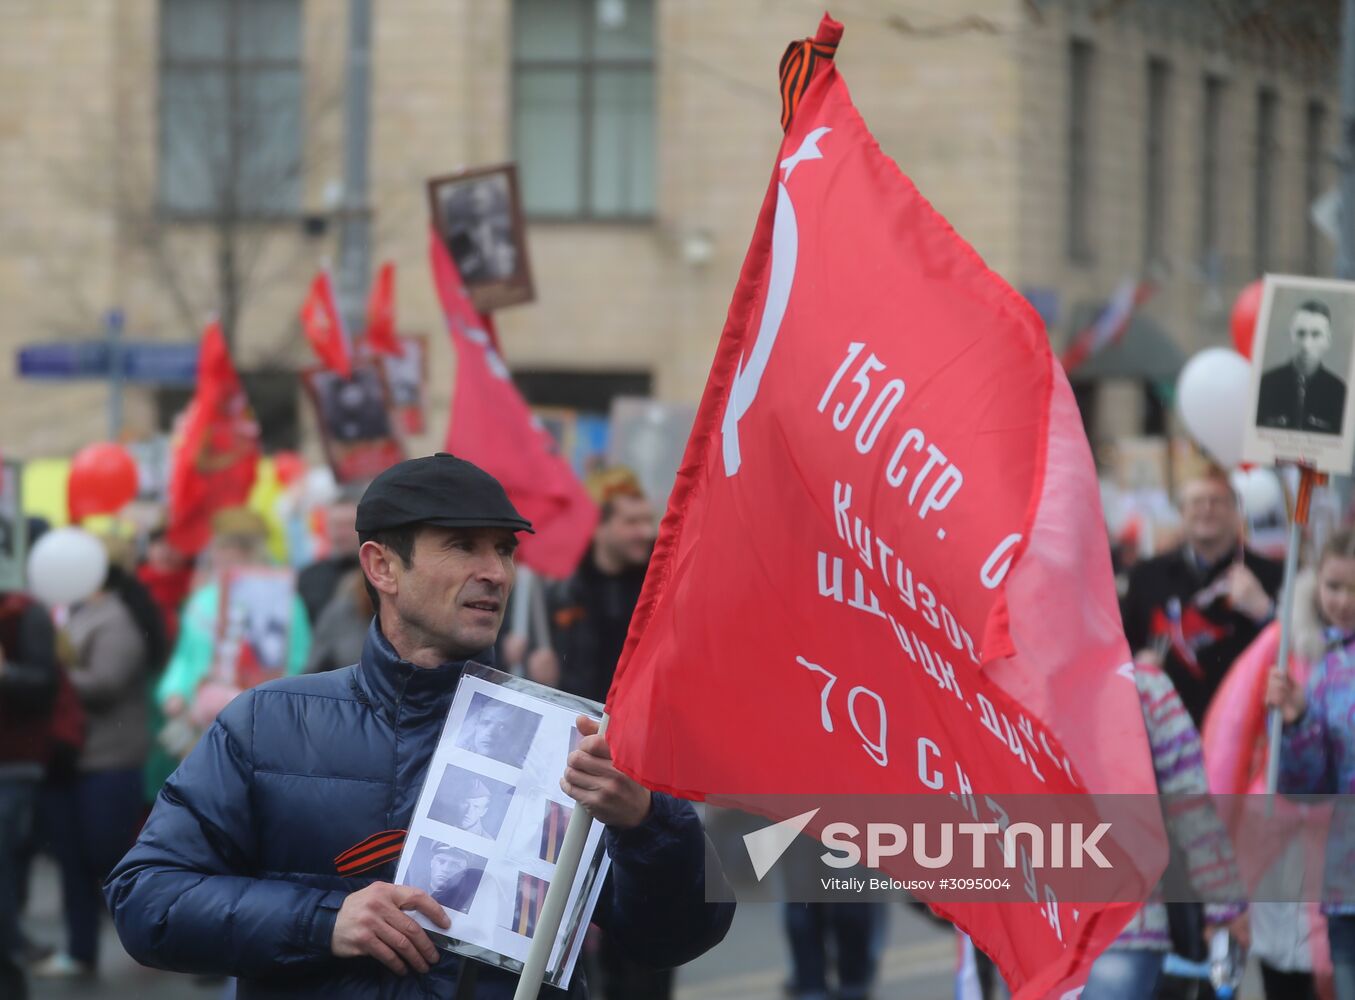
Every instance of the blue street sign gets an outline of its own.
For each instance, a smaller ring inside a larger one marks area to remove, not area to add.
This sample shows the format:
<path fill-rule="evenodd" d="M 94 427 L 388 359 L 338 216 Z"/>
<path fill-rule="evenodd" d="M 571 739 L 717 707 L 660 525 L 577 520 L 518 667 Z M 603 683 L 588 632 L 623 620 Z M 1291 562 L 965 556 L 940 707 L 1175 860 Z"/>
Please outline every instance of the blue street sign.
<path fill-rule="evenodd" d="M 164 384 L 191 384 L 196 380 L 199 350 L 197 344 L 189 343 L 172 344 L 166 343 L 133 343 L 124 344 L 122 349 L 124 376 L 128 381 Z"/>
<path fill-rule="evenodd" d="M 27 378 L 58 380 L 81 379 L 107 379 L 113 375 L 112 353 L 108 343 L 103 341 L 78 341 L 29 345 L 21 348 L 17 355 L 18 375 Z M 196 379 L 198 352 L 197 344 L 128 342 L 120 345 L 122 376 L 126 381 L 158 384 L 192 384 Z"/>
<path fill-rule="evenodd" d="M 19 376 L 30 378 L 65 379 L 82 378 L 108 378 L 110 366 L 108 344 L 102 341 L 83 341 L 78 342 L 36 344 L 20 348 L 17 358 Z"/>

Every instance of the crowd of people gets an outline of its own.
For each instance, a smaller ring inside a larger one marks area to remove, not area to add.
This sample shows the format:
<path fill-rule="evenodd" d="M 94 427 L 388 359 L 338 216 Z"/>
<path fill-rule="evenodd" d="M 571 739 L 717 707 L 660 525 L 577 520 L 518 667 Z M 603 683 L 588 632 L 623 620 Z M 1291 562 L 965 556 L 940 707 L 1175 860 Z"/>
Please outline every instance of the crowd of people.
<path fill-rule="evenodd" d="M 236 616 L 223 589 L 244 570 L 269 568 L 267 523 L 253 510 L 232 507 L 216 513 L 210 545 L 195 558 L 173 550 L 162 531 L 153 531 L 136 546 L 109 541 L 109 573 L 96 593 L 56 616 L 23 592 L 0 597 L 0 996 L 24 996 L 26 977 L 96 978 L 105 883 L 134 841 L 165 781 L 243 691 L 270 677 L 328 673 L 372 657 L 372 615 L 380 616 L 380 596 L 359 547 L 391 539 L 357 530 L 358 507 L 347 501 L 328 505 L 321 518 L 324 554 L 289 578 L 288 602 L 258 628 L 242 612 L 236 643 L 253 651 L 222 670 L 223 615 Z M 1121 607 L 1160 792 L 1165 794 L 1264 791 L 1265 709 L 1282 713 L 1281 791 L 1355 793 L 1355 531 L 1341 530 L 1326 539 L 1295 581 L 1292 656 L 1284 671 L 1277 665 L 1282 567 L 1247 548 L 1237 493 L 1225 473 L 1209 468 L 1179 489 L 1180 542 L 1126 568 Z M 1257 957 L 1268 998 L 1355 997 L 1355 902 L 1230 904 L 1148 903 L 1094 966 L 1088 994 L 1101 998 L 1212 995 L 1209 983 L 1173 977 L 1169 954 L 1198 963 L 1220 929 Z M 536 590 L 534 613 L 508 619 L 545 625 L 496 633 L 499 665 L 584 698 L 604 701 L 638 600 L 656 534 L 656 510 L 632 472 L 608 468 L 587 480 L 601 515 L 591 544 L 574 575 Z M 887 914 L 883 904 L 787 903 L 783 919 L 790 959 L 786 990 L 795 997 L 863 1000 L 873 989 Z M 592 929 L 583 957 L 588 977 L 608 1000 L 660 1000 L 673 994 L 673 973 L 637 962 L 625 931 Z M 1207 808 L 1167 819 L 1175 854 L 1201 893 L 1236 874 L 1209 861 L 1228 854 L 1227 834 Z M 24 935 L 22 921 L 34 857 L 46 853 L 60 872 L 64 939 L 43 944 Z M 988 996 L 1002 989 L 982 955 L 976 953 Z M 41 521 L 29 520 L 30 544 L 47 529 Z M 1330 865 L 1348 860 L 1330 851 Z"/>

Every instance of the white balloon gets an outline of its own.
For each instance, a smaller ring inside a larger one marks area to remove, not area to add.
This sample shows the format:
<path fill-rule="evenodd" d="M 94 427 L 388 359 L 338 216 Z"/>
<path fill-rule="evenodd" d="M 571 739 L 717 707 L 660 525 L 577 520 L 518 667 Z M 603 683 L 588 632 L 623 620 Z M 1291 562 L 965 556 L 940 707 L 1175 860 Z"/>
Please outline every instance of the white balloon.
<path fill-rule="evenodd" d="M 53 530 L 43 535 L 34 546 L 28 557 L 28 590 L 36 599 L 51 607 L 67 606 L 87 599 L 102 587 L 108 571 L 108 556 L 103 544 L 93 535 L 80 528 L 66 527 Z"/>
<path fill-rule="evenodd" d="M 1284 490 L 1278 476 L 1269 468 L 1253 468 L 1248 470 L 1235 470 L 1230 477 L 1246 516 L 1250 519 L 1256 520 L 1277 512 L 1283 517 L 1286 513 L 1286 502 Z"/>
<path fill-rule="evenodd" d="M 1177 406 L 1181 419 L 1192 436 L 1223 468 L 1232 468 L 1240 462 L 1246 417 L 1244 412 L 1250 375 L 1250 363 L 1235 351 L 1223 348 L 1208 348 L 1191 357 L 1183 369 L 1177 383 Z"/>

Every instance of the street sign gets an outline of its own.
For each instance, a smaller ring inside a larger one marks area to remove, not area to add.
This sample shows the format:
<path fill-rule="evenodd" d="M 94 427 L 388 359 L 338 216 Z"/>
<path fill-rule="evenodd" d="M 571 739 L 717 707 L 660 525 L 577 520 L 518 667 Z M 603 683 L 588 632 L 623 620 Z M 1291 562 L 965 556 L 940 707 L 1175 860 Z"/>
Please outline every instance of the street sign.
<path fill-rule="evenodd" d="M 106 341 L 75 341 L 38 344 L 21 347 L 17 355 L 18 374 L 25 378 L 56 380 L 87 379 L 107 379 L 115 375 L 110 346 Z M 147 343 L 127 342 L 120 345 L 122 377 L 125 381 L 158 384 L 192 384 L 196 378 L 198 346 L 190 343 Z"/>
<path fill-rule="evenodd" d="M 198 364 L 198 345 L 194 343 L 173 344 L 155 343 L 127 343 L 122 346 L 124 376 L 127 381 L 163 384 L 176 384 L 191 385 L 196 379 Z"/>

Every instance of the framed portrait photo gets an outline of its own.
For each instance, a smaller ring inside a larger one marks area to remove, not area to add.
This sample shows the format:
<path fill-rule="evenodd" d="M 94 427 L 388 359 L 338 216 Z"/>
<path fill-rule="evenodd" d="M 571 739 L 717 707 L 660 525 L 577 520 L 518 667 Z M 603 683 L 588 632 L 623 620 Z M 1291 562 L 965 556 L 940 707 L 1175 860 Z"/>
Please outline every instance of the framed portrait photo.
<path fill-rule="evenodd" d="M 525 227 L 514 164 L 500 164 L 433 178 L 427 182 L 432 223 L 454 261 L 475 308 L 482 313 L 534 300 L 534 291 L 527 250 Z"/>
<path fill-rule="evenodd" d="M 1243 460 L 1264 466 L 1287 462 L 1307 464 L 1325 473 L 1349 474 L 1355 449 L 1355 413 L 1351 409 L 1348 388 L 1355 375 L 1355 282 L 1267 274 L 1253 342 L 1250 390 L 1245 412 Z"/>
<path fill-rule="evenodd" d="M 367 481 L 404 458 L 404 449 L 394 423 L 389 393 L 382 369 L 374 363 L 355 364 L 350 380 L 328 369 L 310 369 L 302 373 L 302 379 L 317 416 L 317 421 L 327 456 L 337 482 L 343 484 Z"/>

